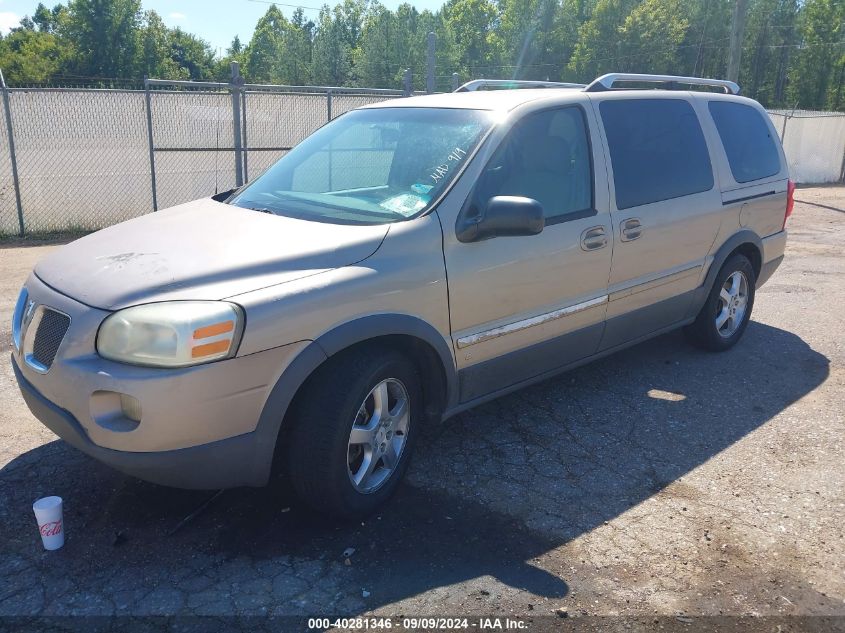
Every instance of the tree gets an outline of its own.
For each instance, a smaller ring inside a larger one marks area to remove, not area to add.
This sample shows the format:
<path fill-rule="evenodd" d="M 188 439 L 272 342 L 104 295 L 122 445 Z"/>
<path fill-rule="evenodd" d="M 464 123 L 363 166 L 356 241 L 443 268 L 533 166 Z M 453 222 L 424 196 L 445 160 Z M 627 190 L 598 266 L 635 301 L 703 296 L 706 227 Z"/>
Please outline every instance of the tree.
<path fill-rule="evenodd" d="M 26 28 L 18 28 L 11 32 L 7 37 L 0 39 L 0 67 L 3 71 L 6 81 L 11 84 L 46 82 L 59 72 L 67 61 L 70 50 L 62 44 L 54 34 Z"/>
<path fill-rule="evenodd" d="M 289 69 L 293 64 L 285 55 L 285 42 L 291 29 L 291 25 L 276 5 L 271 5 L 266 12 L 259 20 L 252 38 L 244 53 L 245 65 L 244 75 L 248 77 L 250 81 L 258 83 L 285 83 L 291 73 Z"/>
<path fill-rule="evenodd" d="M 144 75 L 169 78 L 229 80 L 231 61 L 240 62 L 245 79 L 263 83 L 353 85 L 399 88 L 405 68 L 411 68 L 416 90 L 425 87 L 428 32 L 436 33 L 436 89 L 447 90 L 453 71 L 465 80 L 480 77 L 588 81 L 605 72 L 622 71 L 724 77 L 734 0 L 448 0 L 439 11 L 419 10 L 407 1 L 391 11 L 377 0 L 343 0 L 323 6 L 314 22 L 299 8 L 286 17 L 277 5 L 271 5 L 259 21 L 247 46 L 235 35 L 224 56 L 217 56 L 206 41 L 180 29 L 168 29 L 155 11 L 141 12 L 141 0 L 69 0 L 66 5 L 41 3 L 4 38 L 0 36 L 0 63 L 11 83 L 41 82 L 72 75 L 74 83 L 89 78 L 139 79 Z M 845 109 L 845 0 L 749 0 L 740 77 L 743 92 L 768 106 Z"/>
<path fill-rule="evenodd" d="M 243 50 L 243 46 L 238 35 L 235 35 L 232 42 L 230 46 L 227 50 L 227 54 L 231 57 L 236 57 L 242 54 Z"/>
<path fill-rule="evenodd" d="M 358 48 L 362 37 L 364 16 L 367 8 L 367 0 L 344 0 L 342 4 L 336 5 L 333 10 L 334 19 L 338 24 L 340 30 L 340 34 L 350 51 Z"/>
<path fill-rule="evenodd" d="M 172 64 L 180 70 L 180 74 L 185 75 L 190 79 L 196 81 L 209 80 L 214 77 L 216 69 L 215 54 L 208 42 L 179 28 L 170 31 L 169 36 L 170 56 Z"/>
<path fill-rule="evenodd" d="M 312 65 L 312 77 L 317 84 L 326 85 L 343 85 L 351 81 L 352 59 L 351 55 L 352 49 L 344 36 L 342 18 L 336 6 L 333 12 L 328 6 L 324 6 L 320 12 L 313 42 Z"/>
<path fill-rule="evenodd" d="M 681 0 L 644 0 L 641 4 L 637 5 L 618 28 L 620 59 L 617 64 L 617 70 L 632 72 L 647 72 L 659 74 L 679 74 L 681 70 L 676 53 L 678 47 L 683 41 L 690 22 L 681 13 Z"/>
<path fill-rule="evenodd" d="M 396 73 L 400 71 L 400 64 L 398 60 L 394 43 L 397 28 L 394 14 L 377 0 L 373 1 L 364 17 L 359 47 L 354 52 L 356 78 L 359 84 L 377 87 L 393 86 Z"/>
<path fill-rule="evenodd" d="M 443 8 L 443 16 L 454 35 L 458 67 L 454 70 L 466 77 L 471 77 L 477 74 L 478 70 L 493 65 L 495 54 L 493 40 L 495 26 L 498 15 L 495 5 L 489 0 L 449 0 Z"/>
<path fill-rule="evenodd" d="M 570 68 L 581 81 L 589 81 L 602 74 L 616 69 L 624 60 L 618 31 L 619 27 L 637 4 L 636 0 L 598 0 L 589 19 L 579 29 L 579 39 L 569 63 Z"/>
<path fill-rule="evenodd" d="M 500 0 L 501 13 L 498 25 L 494 35 L 494 40 L 502 66 L 503 74 L 512 78 L 547 79 L 558 78 L 564 61 L 560 44 L 564 44 L 555 32 L 561 23 L 559 16 L 561 5 L 555 0 Z"/>
<path fill-rule="evenodd" d="M 231 66 L 232 62 L 238 62 L 243 68 L 244 62 L 244 47 L 239 37 L 235 35 L 230 46 L 226 50 L 226 55 L 216 59 L 214 63 L 214 69 L 211 77 L 216 81 L 228 82 L 231 78 Z"/>
<path fill-rule="evenodd" d="M 43 3 L 39 3 L 32 17 L 33 22 L 41 32 L 54 33 L 58 31 L 67 18 L 68 13 L 66 7 L 60 4 L 55 5 L 52 10 L 48 9 Z"/>
<path fill-rule="evenodd" d="M 684 38 L 674 53 L 679 66 L 685 75 L 712 77 L 724 77 L 728 59 L 728 41 L 732 18 L 734 0 L 682 0 L 680 12 L 690 24 Z"/>
<path fill-rule="evenodd" d="M 785 89 L 790 56 L 797 41 L 796 23 L 799 9 L 797 0 L 756 0 L 750 6 L 746 25 L 745 48 L 740 76 L 744 94 L 771 104 L 785 105 Z"/>
<path fill-rule="evenodd" d="M 142 17 L 140 0 L 71 0 L 68 6 L 68 16 L 60 31 L 62 37 L 73 41 L 77 52 L 75 63 L 77 73 L 90 77 L 107 78 L 129 78 L 137 76 Z"/>
<path fill-rule="evenodd" d="M 834 72 L 840 64 L 845 47 L 842 43 L 845 36 L 845 7 L 840 0 L 806 0 L 801 12 L 799 22 L 799 30 L 801 45 L 796 54 L 797 59 L 790 72 L 790 102 L 797 104 L 806 109 L 821 109 L 841 98 L 841 81 L 834 82 Z"/>
<path fill-rule="evenodd" d="M 171 57 L 171 51 L 170 32 L 156 11 L 148 11 L 144 13 L 143 22 L 140 38 L 139 55 L 139 72 L 148 77 L 176 79 L 187 79 L 189 75 L 175 63 Z"/>
<path fill-rule="evenodd" d="M 303 85 L 311 82 L 312 49 L 315 26 L 314 22 L 305 18 L 302 8 L 297 8 L 291 17 L 290 28 L 285 38 L 283 47 L 285 56 L 293 61 L 292 67 L 289 68 L 290 73 L 287 78 L 288 82 L 294 85 Z"/>

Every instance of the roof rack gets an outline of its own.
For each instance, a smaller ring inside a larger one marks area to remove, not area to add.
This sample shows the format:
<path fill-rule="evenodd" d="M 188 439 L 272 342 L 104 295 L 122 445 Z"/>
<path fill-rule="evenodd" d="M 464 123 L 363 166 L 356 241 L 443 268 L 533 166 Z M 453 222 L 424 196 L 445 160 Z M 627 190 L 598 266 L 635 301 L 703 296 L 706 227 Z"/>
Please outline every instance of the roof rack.
<path fill-rule="evenodd" d="M 585 88 L 585 92 L 598 92 L 612 90 L 616 82 L 634 82 L 667 84 L 668 89 L 678 89 L 678 85 L 708 86 L 721 88 L 727 94 L 737 95 L 740 91 L 739 85 L 732 81 L 703 78 L 667 75 L 609 73 L 597 78 Z"/>
<path fill-rule="evenodd" d="M 521 89 L 544 88 L 585 88 L 585 84 L 561 82 L 521 80 L 506 80 L 484 79 L 478 79 L 466 82 L 453 92 L 460 92 L 477 91 L 487 89 Z"/>

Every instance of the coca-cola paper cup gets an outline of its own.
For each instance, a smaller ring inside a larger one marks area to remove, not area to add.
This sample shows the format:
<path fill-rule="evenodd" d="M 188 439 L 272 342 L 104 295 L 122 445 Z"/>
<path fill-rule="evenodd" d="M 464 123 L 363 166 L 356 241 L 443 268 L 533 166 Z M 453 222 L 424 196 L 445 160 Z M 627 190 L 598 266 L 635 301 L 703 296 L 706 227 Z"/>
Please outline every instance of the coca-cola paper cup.
<path fill-rule="evenodd" d="M 44 548 L 47 550 L 55 550 L 61 548 L 64 544 L 64 534 L 62 510 L 62 501 L 61 497 L 55 496 L 48 496 L 40 499 L 34 502 L 33 509 L 36 517 Z"/>

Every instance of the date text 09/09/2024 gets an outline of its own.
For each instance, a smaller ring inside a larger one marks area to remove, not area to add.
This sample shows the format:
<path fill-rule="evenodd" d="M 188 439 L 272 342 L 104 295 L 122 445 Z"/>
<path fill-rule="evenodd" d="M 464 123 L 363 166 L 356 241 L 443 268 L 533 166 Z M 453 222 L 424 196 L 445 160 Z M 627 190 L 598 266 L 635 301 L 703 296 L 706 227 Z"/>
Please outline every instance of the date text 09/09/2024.
<path fill-rule="evenodd" d="M 429 630 L 435 629 L 442 630 L 463 630 L 471 628 L 479 630 L 523 630 L 527 628 L 527 623 L 522 620 L 513 618 L 485 617 L 472 619 L 466 618 L 408 617 L 397 619 L 387 617 L 355 617 L 351 618 L 308 618 L 308 630 L 323 630 L 332 628 L 346 630 L 416 630 L 420 629 Z"/>

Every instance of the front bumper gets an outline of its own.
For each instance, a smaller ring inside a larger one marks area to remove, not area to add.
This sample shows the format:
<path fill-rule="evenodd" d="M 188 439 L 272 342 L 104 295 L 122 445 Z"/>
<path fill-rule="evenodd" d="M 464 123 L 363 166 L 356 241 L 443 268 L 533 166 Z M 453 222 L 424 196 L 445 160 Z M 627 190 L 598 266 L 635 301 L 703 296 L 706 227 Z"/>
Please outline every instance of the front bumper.
<path fill-rule="evenodd" d="M 12 365 L 23 395 L 35 416 L 66 441 L 88 454 L 120 470 L 146 480 L 183 488 L 212 488 L 265 484 L 269 474 L 279 423 L 259 428 L 261 420 L 284 416 L 284 408 L 267 412 L 268 399 L 288 367 L 308 344 L 306 340 L 211 363 L 175 369 L 141 367 L 108 361 L 97 354 L 95 346 L 97 329 L 108 312 L 86 306 L 48 286 L 33 273 L 25 284 L 32 303 L 64 313 L 71 321 L 58 345 L 54 361 L 46 370 L 29 363 L 24 345 L 12 352 Z M 132 420 L 122 414 L 122 399 L 126 395 L 137 404 Z M 32 327 L 23 329 L 22 340 L 34 335 Z"/>
<path fill-rule="evenodd" d="M 71 445 L 92 457 L 124 473 L 155 483 L 182 488 L 201 489 L 213 489 L 243 486 L 260 486 L 266 484 L 270 466 L 254 458 L 259 454 L 256 433 L 247 433 L 234 437 L 187 448 L 152 452 L 132 452 L 109 449 L 94 444 L 88 437 L 78 420 L 71 414 L 46 398 L 24 377 L 13 355 L 12 366 L 23 397 L 33 414 L 47 427 Z"/>

